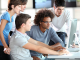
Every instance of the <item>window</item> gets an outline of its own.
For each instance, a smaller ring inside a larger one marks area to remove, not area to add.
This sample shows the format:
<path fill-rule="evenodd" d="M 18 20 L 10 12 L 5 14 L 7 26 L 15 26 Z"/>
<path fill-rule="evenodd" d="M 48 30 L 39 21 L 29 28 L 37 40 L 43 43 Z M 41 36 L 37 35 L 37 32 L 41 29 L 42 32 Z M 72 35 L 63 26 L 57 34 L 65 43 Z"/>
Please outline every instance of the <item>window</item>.
<path fill-rule="evenodd" d="M 1 9 L 7 9 L 8 4 L 8 0 L 1 0 Z"/>
<path fill-rule="evenodd" d="M 8 0 L 0 0 L 0 14 L 1 14 L 6 11 L 8 7 L 7 8 L 8 4 Z"/>

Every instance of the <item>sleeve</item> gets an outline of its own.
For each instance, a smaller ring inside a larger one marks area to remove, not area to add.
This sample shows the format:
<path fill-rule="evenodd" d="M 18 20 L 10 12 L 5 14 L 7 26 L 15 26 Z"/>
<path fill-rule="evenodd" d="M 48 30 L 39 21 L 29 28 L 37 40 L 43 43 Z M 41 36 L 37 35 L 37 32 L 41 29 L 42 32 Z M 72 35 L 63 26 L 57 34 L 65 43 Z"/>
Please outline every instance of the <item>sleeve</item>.
<path fill-rule="evenodd" d="M 51 28 L 51 40 L 55 43 L 62 43 L 60 44 L 64 47 L 63 41 L 59 38 L 55 31 Z"/>
<path fill-rule="evenodd" d="M 71 19 L 72 19 L 70 12 L 70 11 L 67 10 L 66 13 L 66 23 L 68 27 L 69 27 Z"/>
<path fill-rule="evenodd" d="M 2 15 L 1 19 L 4 19 L 10 22 L 10 17 L 8 13 L 6 13 Z"/>
<path fill-rule="evenodd" d="M 31 38 L 28 36 L 27 35 L 25 39 L 25 37 L 21 37 L 17 36 L 19 37 L 15 37 L 15 41 L 14 41 L 16 45 L 20 46 L 21 47 L 22 47 L 26 44 L 29 42 L 27 41 Z"/>
<path fill-rule="evenodd" d="M 66 34 L 68 32 L 69 35 L 69 30 L 72 17 L 71 16 L 70 11 L 66 10 L 66 21 L 65 19 L 66 23 L 66 28 L 67 26 L 66 30 Z"/>

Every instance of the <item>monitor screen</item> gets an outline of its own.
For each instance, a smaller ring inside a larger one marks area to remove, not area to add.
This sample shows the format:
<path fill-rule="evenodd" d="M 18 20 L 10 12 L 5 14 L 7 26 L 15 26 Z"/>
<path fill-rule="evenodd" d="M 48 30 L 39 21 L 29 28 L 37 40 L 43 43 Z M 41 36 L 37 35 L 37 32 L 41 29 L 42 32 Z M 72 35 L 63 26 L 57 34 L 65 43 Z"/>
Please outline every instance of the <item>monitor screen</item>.
<path fill-rule="evenodd" d="M 51 8 L 53 5 L 53 0 L 33 0 L 33 8 L 39 9 L 42 8 Z"/>
<path fill-rule="evenodd" d="M 65 0 L 66 4 L 66 7 L 76 7 L 76 0 Z"/>
<path fill-rule="evenodd" d="M 75 34 L 73 33 L 76 33 L 77 23 L 77 19 L 73 19 L 71 22 L 71 26 L 70 31 L 69 40 L 67 46 L 69 49 L 70 45 L 72 45 L 74 42 L 75 38 Z"/>

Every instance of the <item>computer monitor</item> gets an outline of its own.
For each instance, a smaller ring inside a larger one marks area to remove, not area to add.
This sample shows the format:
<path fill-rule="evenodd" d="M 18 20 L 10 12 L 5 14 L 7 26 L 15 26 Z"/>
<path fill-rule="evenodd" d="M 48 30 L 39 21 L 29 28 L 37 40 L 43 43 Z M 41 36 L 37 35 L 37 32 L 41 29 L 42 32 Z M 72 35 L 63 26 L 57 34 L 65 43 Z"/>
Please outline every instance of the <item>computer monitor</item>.
<path fill-rule="evenodd" d="M 70 32 L 69 36 L 68 45 L 67 43 L 67 48 L 69 48 L 71 44 L 72 46 L 73 44 L 75 39 L 75 35 L 77 26 L 77 19 L 73 19 L 71 22 Z"/>
<path fill-rule="evenodd" d="M 76 7 L 76 0 L 64 0 L 66 1 L 65 4 L 66 2 L 66 7 Z"/>
<path fill-rule="evenodd" d="M 53 5 L 53 1 L 55 0 L 33 0 L 33 8 L 37 9 L 44 8 L 51 8 Z"/>

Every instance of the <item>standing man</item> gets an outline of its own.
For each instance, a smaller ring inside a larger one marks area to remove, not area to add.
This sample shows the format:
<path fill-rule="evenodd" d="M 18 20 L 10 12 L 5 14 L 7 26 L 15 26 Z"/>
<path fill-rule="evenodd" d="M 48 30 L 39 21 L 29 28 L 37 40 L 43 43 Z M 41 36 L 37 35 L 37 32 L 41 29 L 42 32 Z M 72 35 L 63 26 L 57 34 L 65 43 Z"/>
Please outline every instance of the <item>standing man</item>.
<path fill-rule="evenodd" d="M 55 32 L 57 32 L 57 34 L 62 40 L 65 46 L 65 37 L 69 34 L 66 32 L 69 32 L 69 26 L 71 15 L 70 17 L 70 12 L 65 9 L 65 0 L 55 0 L 54 4 L 54 8 L 51 9 L 51 10 L 55 16 L 54 17 L 52 20 L 52 22 L 51 26 L 54 30 L 56 26 L 57 29 L 59 29 Z M 53 42 L 51 40 L 49 44 L 52 45 L 53 45 Z M 54 28 L 53 26 L 54 24 Z"/>

